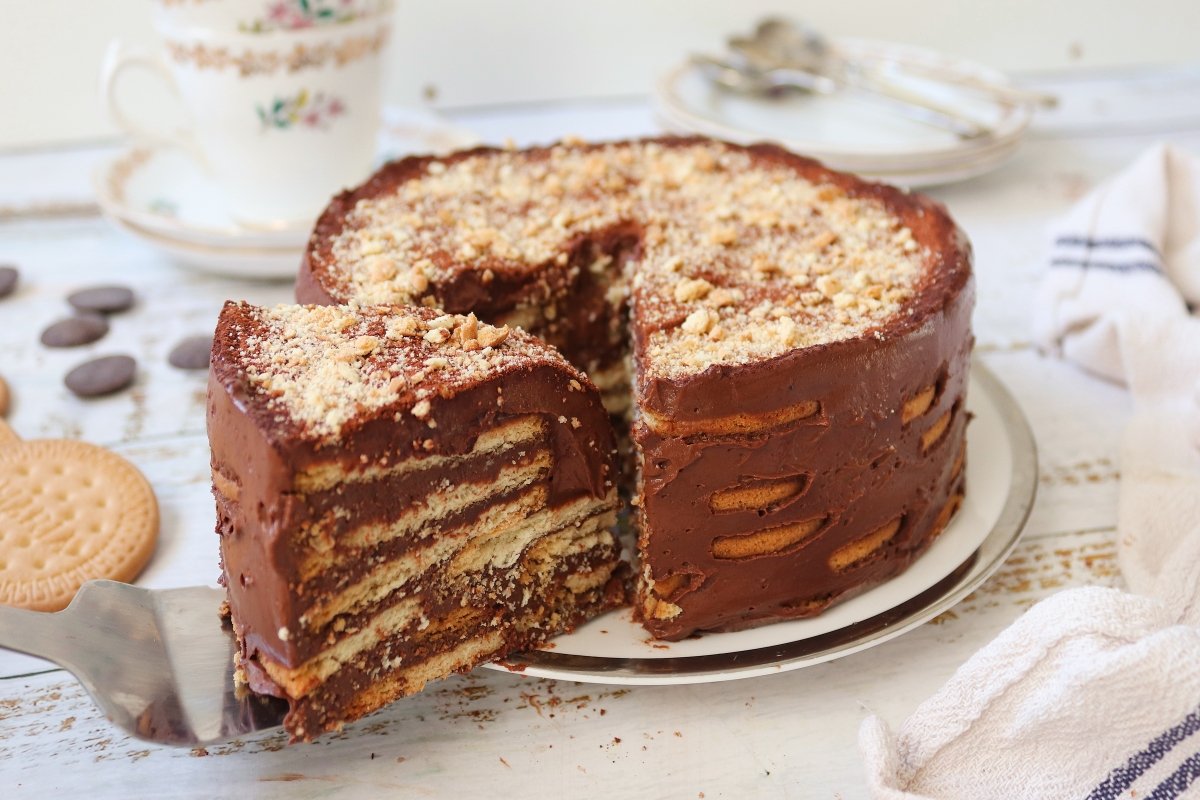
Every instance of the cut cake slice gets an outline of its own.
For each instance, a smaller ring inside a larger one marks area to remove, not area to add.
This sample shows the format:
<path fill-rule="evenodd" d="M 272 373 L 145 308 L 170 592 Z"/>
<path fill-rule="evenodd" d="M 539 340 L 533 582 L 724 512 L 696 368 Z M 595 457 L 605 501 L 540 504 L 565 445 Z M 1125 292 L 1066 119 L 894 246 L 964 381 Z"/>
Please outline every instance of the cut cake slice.
<path fill-rule="evenodd" d="M 275 307 L 228 303 L 220 316 L 214 343 L 208 413 L 224 583 L 240 648 L 240 673 L 254 691 L 284 697 L 291 706 L 284 725 L 295 739 L 309 739 L 420 689 L 428 682 L 540 643 L 625 600 L 618 568 L 619 547 L 611 532 L 617 503 L 612 429 L 594 384 L 553 350 L 530 335 L 425 308 Z"/>

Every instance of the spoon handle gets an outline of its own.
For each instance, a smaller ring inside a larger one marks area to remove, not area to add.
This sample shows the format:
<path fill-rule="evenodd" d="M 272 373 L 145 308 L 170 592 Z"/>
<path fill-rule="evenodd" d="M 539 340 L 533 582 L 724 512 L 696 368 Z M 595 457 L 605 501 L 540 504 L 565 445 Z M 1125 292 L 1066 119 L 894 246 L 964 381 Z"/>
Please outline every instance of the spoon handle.
<path fill-rule="evenodd" d="M 782 89 L 792 89 L 807 93 L 832 94 L 848 90 L 888 104 L 897 114 L 950 132 L 963 139 L 971 139 L 989 135 L 992 131 L 988 127 L 953 110 L 936 104 L 921 95 L 868 78 L 852 69 L 844 69 L 829 73 L 791 67 L 778 67 L 763 71 L 705 55 L 692 55 L 690 61 L 709 81 L 726 90 L 749 94 L 773 94 Z"/>
<path fill-rule="evenodd" d="M 941 83 L 956 86 L 976 94 L 985 96 L 999 102 L 1017 105 L 1034 105 L 1049 109 L 1058 106 L 1058 97 L 1051 93 L 1003 83 L 997 83 L 974 75 L 962 73 L 913 60 L 894 60 L 873 62 L 874 72 L 888 66 L 917 77 L 923 77 Z"/>
<path fill-rule="evenodd" d="M 992 129 L 952 108 L 944 106 L 922 95 L 881 79 L 868 76 L 857 68 L 848 67 L 840 77 L 842 85 L 851 90 L 871 97 L 887 104 L 897 113 L 910 119 L 950 131 L 960 138 L 969 140 L 991 135 Z"/>

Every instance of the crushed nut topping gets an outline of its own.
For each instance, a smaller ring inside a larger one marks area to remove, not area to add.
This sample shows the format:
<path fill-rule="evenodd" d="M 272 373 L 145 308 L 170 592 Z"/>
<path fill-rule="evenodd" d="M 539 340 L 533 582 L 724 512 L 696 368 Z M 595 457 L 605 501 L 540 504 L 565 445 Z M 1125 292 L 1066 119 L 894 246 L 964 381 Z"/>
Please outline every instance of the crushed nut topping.
<path fill-rule="evenodd" d="M 649 376 L 680 377 L 716 364 L 741 364 L 779 355 L 791 349 L 862 336 L 888 322 L 910 300 L 931 259 L 912 233 L 877 198 L 853 197 L 835 184 L 809 182 L 787 166 L 718 142 L 674 144 L 651 141 L 588 145 L 573 140 L 543 150 L 491 152 L 427 163 L 423 172 L 385 194 L 361 199 L 349 213 L 345 228 L 330 241 L 336 279 L 348 297 L 364 304 L 437 304 L 438 287 L 469 269 L 482 278 L 569 268 L 567 250 L 580 239 L 635 220 L 641 227 L 641 252 L 628 287 L 635 320 L 648 334 L 641 361 Z M 459 339 L 462 347 L 494 347 L 507 333 L 482 332 Z M 542 306 L 547 320 L 567 309 L 551 295 Z M 583 270 L 611 269 L 612 258 L 602 253 Z M 444 344 L 440 333 L 422 332 L 432 344 Z M 764 321 L 789 319 L 787 330 Z M 619 291 L 609 299 L 615 306 L 627 299 Z"/>
<path fill-rule="evenodd" d="M 702 278 L 684 278 L 675 284 L 673 294 L 676 302 L 683 303 L 703 299 L 713 289 L 712 284 Z"/>
<path fill-rule="evenodd" d="M 431 397 L 447 397 L 504 373 L 548 362 L 569 370 L 571 385 L 581 387 L 587 379 L 553 350 L 525 332 L 483 324 L 473 316 L 449 315 L 421 307 L 365 308 L 357 306 L 277 306 L 269 309 L 238 302 L 226 306 L 221 325 L 236 344 L 225 355 L 246 378 L 254 391 L 266 398 L 267 409 L 281 421 L 290 417 L 305 435 L 322 442 L 338 438 L 349 423 L 386 410 L 399 421 L 405 411 L 434 427 Z"/>

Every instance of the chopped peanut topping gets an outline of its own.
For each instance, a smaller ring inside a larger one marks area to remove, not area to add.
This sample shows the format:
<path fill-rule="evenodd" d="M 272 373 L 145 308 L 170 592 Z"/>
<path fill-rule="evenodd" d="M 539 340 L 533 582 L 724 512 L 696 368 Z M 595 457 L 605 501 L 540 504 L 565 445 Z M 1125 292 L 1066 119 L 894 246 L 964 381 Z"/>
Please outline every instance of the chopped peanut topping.
<path fill-rule="evenodd" d="M 262 308 L 246 304 L 230 304 L 223 313 L 236 321 L 237 350 L 229 354 L 246 377 L 252 390 L 267 398 L 267 406 L 281 423 L 290 418 L 306 434 L 318 440 L 333 440 L 353 419 L 385 408 L 402 418 L 405 411 L 433 426 L 432 397 L 451 397 L 458 387 L 468 387 L 503 372 L 539 363 L 553 363 L 574 374 L 569 386 L 583 391 L 585 378 L 557 353 L 526 333 L 480 323 L 474 316 L 439 314 L 423 308 L 363 308 L 356 306 L 282 306 Z"/>
<path fill-rule="evenodd" d="M 606 296 L 614 308 L 631 301 L 637 322 L 649 330 L 643 362 L 647 377 L 679 377 L 716 364 L 740 364 L 780 355 L 786 350 L 855 337 L 886 324 L 907 304 L 927 267 L 928 255 L 910 231 L 876 198 L 851 196 L 837 185 L 804 180 L 785 164 L 756 158 L 745 150 L 717 142 L 673 144 L 650 141 L 592 145 L 573 140 L 541 150 L 482 153 L 429 162 L 423 171 L 383 195 L 361 199 L 348 214 L 346 226 L 330 243 L 334 275 L 347 297 L 365 304 L 438 304 L 438 287 L 469 270 L 486 286 L 498 275 L 538 274 L 548 270 L 581 270 L 600 275 L 619 268 L 605 252 L 583 266 L 569 264 L 568 252 L 581 240 L 635 220 L 641 228 L 640 259 Z M 537 302 L 547 322 L 566 315 L 569 280 Z M 462 346 L 486 348 L 503 334 L 482 332 L 462 336 Z M 759 324 L 783 315 L 795 324 L 783 327 Z M 703 303 L 711 313 L 698 313 L 695 303 Z"/>

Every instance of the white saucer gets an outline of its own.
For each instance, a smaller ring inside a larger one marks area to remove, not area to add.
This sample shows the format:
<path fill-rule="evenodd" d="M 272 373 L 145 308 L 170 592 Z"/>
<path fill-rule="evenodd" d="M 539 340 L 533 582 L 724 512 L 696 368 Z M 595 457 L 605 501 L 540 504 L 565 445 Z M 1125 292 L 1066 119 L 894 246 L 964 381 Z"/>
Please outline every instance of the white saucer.
<path fill-rule="evenodd" d="M 230 215 L 221 189 L 191 156 L 181 150 L 167 148 L 137 147 L 118 155 L 102 166 L 96 176 L 96 188 L 99 206 L 108 216 L 175 242 L 215 248 L 244 248 L 267 247 L 297 250 L 303 247 L 311 228 L 310 222 L 271 229 L 255 228 L 241 224 Z"/>
<path fill-rule="evenodd" d="M 185 242 L 161 235 L 119 218 L 113 217 L 109 220 L 118 228 L 137 237 L 169 257 L 176 265 L 199 272 L 228 278 L 275 280 L 294 279 L 299 267 L 303 248 L 234 247 L 230 248 Z"/>
<path fill-rule="evenodd" d="M 849 95 L 802 95 L 794 93 L 776 99 L 731 93 L 713 86 L 698 68 L 686 62 L 672 70 L 658 84 L 655 95 L 656 112 L 663 125 L 673 132 L 700 133 L 742 143 L 773 140 L 792 150 L 820 159 L 829 166 L 908 185 L 926 185 L 963 179 L 995 168 L 1015 152 L 1033 116 L 1032 106 L 998 101 L 950 84 L 934 81 L 892 68 L 886 75 L 894 83 L 957 110 L 993 128 L 989 136 L 964 141 L 945 131 L 900 117 L 883 105 Z M 915 63 L 952 75 L 1004 85 L 1011 83 L 1004 74 L 974 62 L 907 45 L 857 39 L 837 39 L 834 47 L 853 60 L 876 63 L 896 61 Z"/>
<path fill-rule="evenodd" d="M 677 684 L 722 681 L 775 673 L 820 663 L 877 645 L 942 613 L 979 586 L 1001 564 L 1014 547 L 1035 498 L 1037 466 L 1033 437 L 1016 403 L 996 378 L 978 363 L 973 364 L 967 404 L 973 416 L 968 435 L 967 492 L 964 503 L 948 527 L 922 556 L 900 575 L 813 618 L 782 622 L 737 632 L 708 634 L 671 643 L 653 640 L 627 609 L 611 612 L 553 640 L 545 649 L 514 656 L 489 668 L 514 670 L 533 676 L 612 684 Z"/>
<path fill-rule="evenodd" d="M 294 276 L 312 227 L 312 220 L 277 226 L 251 226 L 232 218 L 221 189 L 194 159 L 179 149 L 135 146 L 102 164 L 93 177 L 99 207 L 118 227 L 144 240 L 180 265 L 195 270 L 230 277 L 280 279 Z M 414 153 L 442 153 L 478 144 L 479 138 L 472 133 L 445 123 L 426 111 L 404 109 L 385 110 L 380 142 L 380 162 Z"/>

